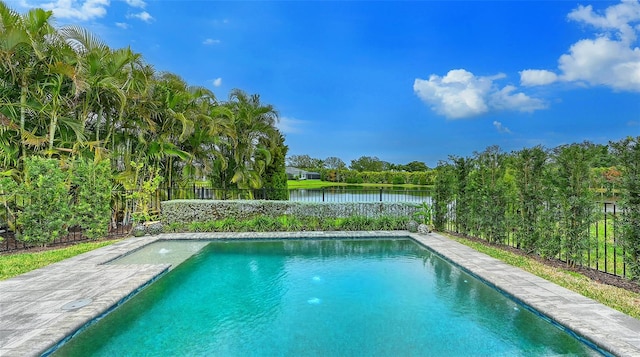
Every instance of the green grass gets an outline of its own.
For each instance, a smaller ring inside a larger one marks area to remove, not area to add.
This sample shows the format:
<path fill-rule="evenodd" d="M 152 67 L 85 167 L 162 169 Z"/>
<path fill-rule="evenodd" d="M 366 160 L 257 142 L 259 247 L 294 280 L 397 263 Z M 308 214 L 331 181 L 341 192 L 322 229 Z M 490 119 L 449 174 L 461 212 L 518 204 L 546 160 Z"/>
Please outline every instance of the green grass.
<path fill-rule="evenodd" d="M 568 289 L 586 296 L 635 318 L 640 318 L 640 294 L 623 289 L 598 283 L 580 274 L 574 272 L 552 268 L 533 259 L 479 243 L 458 237 L 451 238 L 476 250 L 543 278 Z M 112 244 L 119 240 L 82 243 L 62 248 L 42 252 L 13 254 L 0 256 L 0 280 L 4 280 L 89 251 Z"/>
<path fill-rule="evenodd" d="M 585 276 L 575 272 L 554 268 L 539 262 L 534 259 L 523 256 L 477 242 L 454 236 L 449 237 L 478 251 L 500 260 L 506 263 L 519 268 L 592 299 L 635 318 L 640 319 L 640 294 L 629 291 L 625 289 L 603 284 L 596 282 Z"/>
<path fill-rule="evenodd" d="M 120 240 L 109 240 L 105 241 L 82 243 L 62 248 L 39 252 L 29 253 L 20 253 L 16 254 L 0 255 L 0 280 L 4 280 L 63 260 L 89 251 L 115 243 Z"/>
<path fill-rule="evenodd" d="M 605 271 L 611 273 L 622 275 L 624 271 L 624 261 L 623 248 L 615 243 L 615 238 L 616 230 L 620 228 L 614 224 L 613 214 L 608 214 L 608 218 L 606 224 L 606 236 L 605 233 L 605 222 L 603 218 L 590 226 L 590 237 L 592 241 L 590 252 L 589 266 L 593 268 L 597 266 L 599 270 Z M 585 263 L 586 265 L 586 256 Z"/>
<path fill-rule="evenodd" d="M 347 183 L 337 183 L 318 180 L 288 180 L 287 185 L 289 189 L 300 189 L 298 188 L 307 189 L 312 189 L 333 186 L 347 186 Z"/>
<path fill-rule="evenodd" d="M 433 186 L 418 185 L 412 184 L 390 184 L 370 183 L 366 183 L 352 184 L 332 182 L 317 180 L 288 180 L 287 183 L 289 189 L 313 189 L 325 187 L 342 186 L 372 187 L 378 187 L 393 188 L 397 187 L 406 188 L 425 189 L 429 190 L 433 188 Z"/>

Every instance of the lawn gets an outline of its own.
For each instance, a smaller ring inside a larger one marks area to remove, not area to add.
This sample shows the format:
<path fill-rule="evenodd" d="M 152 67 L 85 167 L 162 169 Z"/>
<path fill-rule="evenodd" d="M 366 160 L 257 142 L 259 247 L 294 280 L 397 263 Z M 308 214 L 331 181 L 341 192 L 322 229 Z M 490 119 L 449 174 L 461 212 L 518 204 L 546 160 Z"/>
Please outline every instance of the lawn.
<path fill-rule="evenodd" d="M 533 259 L 480 243 L 455 236 L 449 236 L 449 237 L 478 251 L 500 260 L 506 263 L 529 272 L 542 278 L 592 299 L 635 318 L 640 319 L 640 294 L 620 288 L 609 285 L 599 283 L 585 276 L 575 272 L 559 269 L 543 264 Z"/>
<path fill-rule="evenodd" d="M 82 243 L 55 249 L 37 252 L 10 254 L 0 255 L 0 280 L 7 279 L 63 260 L 86 252 L 115 243 L 120 240 L 106 240 L 102 241 Z"/>
<path fill-rule="evenodd" d="M 458 237 L 449 237 L 476 250 L 536 275 L 568 289 L 583 295 L 640 320 L 640 294 L 623 289 L 595 282 L 587 277 L 577 273 L 551 267 L 539 262 L 534 259 L 519 255 L 510 252 Z M 74 256 L 95 249 L 109 245 L 119 240 L 110 240 L 97 242 L 82 243 L 75 245 L 41 252 L 0 255 L 0 280 L 7 279 L 27 272 Z"/>
<path fill-rule="evenodd" d="M 373 187 L 396 188 L 405 188 L 425 190 L 430 190 L 434 187 L 430 186 L 407 184 L 402 184 L 398 185 L 390 184 L 368 183 L 354 184 L 331 182 L 318 180 L 288 180 L 287 183 L 289 189 L 316 189 L 326 187 L 344 186 L 365 187 Z"/>

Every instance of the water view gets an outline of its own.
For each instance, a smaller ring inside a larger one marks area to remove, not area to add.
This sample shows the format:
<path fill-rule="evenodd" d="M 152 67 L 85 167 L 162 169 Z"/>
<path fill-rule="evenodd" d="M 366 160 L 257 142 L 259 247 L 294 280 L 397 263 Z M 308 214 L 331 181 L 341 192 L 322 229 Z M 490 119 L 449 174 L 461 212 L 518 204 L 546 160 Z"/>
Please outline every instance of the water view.
<path fill-rule="evenodd" d="M 412 188 L 390 187 L 383 188 L 375 187 L 353 186 L 334 186 L 325 188 L 311 189 L 289 189 L 289 200 L 294 201 L 319 202 L 410 202 L 414 203 L 431 202 L 431 191 L 428 189 Z"/>

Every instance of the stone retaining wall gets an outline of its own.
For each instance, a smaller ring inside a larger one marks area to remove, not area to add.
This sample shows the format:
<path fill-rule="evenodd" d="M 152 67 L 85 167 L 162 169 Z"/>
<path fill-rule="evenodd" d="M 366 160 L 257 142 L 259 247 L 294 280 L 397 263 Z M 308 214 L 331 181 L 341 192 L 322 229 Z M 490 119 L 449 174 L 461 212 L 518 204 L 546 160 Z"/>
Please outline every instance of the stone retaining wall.
<path fill-rule="evenodd" d="M 161 202 L 162 222 L 166 224 L 192 222 L 202 222 L 233 217 L 237 219 L 249 219 L 260 215 L 275 217 L 286 215 L 301 217 L 334 218 L 339 218 L 355 216 L 364 216 L 374 218 L 383 216 L 400 217 L 411 217 L 419 209 L 414 203 L 392 202 L 352 202 L 344 203 L 322 202 L 301 202 L 254 200 L 173 200 Z"/>

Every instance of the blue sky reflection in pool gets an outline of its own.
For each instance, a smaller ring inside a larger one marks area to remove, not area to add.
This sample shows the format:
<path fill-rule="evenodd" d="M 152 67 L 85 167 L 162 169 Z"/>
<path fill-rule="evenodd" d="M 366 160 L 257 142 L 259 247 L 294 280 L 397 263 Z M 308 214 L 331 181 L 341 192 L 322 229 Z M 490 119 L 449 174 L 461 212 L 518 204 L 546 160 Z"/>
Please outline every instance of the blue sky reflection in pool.
<path fill-rule="evenodd" d="M 67 356 L 175 356 L 179 355 L 260 356 L 286 355 L 291 356 L 521 356 L 569 355 L 582 356 L 598 354 L 575 339 L 466 273 L 408 239 L 356 240 L 213 242 L 158 281 L 62 347 L 57 353 Z"/>

